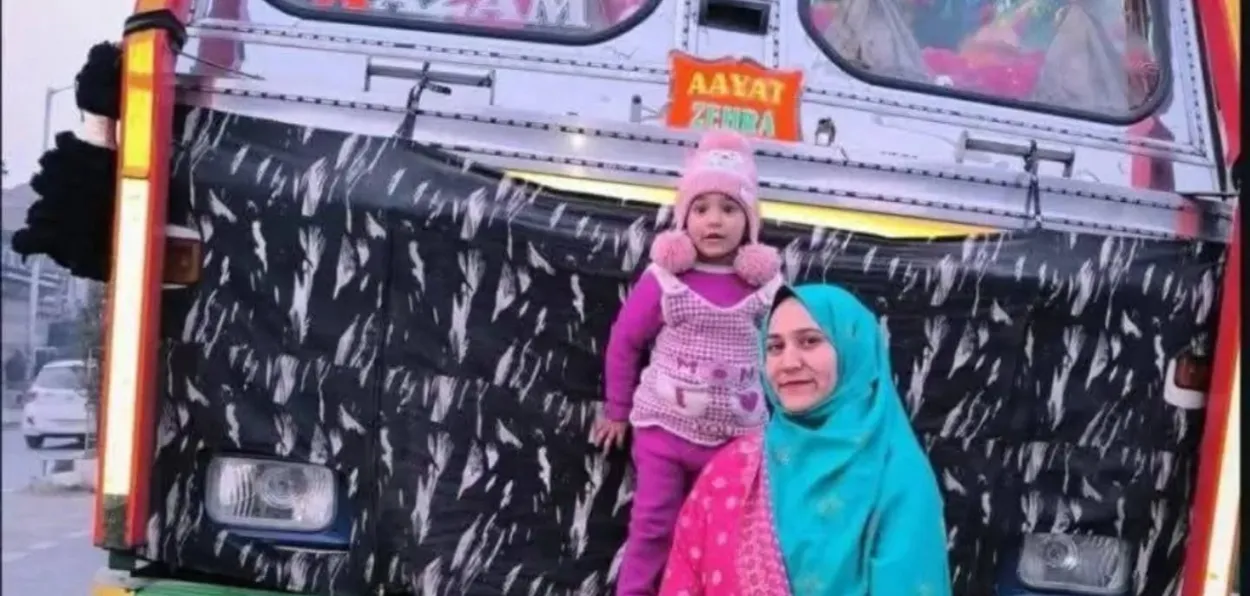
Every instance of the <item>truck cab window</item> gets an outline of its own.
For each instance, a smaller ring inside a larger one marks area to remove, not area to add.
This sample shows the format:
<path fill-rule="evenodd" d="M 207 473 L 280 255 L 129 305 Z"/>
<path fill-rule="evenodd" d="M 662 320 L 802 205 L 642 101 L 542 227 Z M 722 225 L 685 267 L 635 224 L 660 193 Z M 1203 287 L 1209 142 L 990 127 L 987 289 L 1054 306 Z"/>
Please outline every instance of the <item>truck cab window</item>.
<path fill-rule="evenodd" d="M 1016 104 L 1044 111 L 1079 114 L 1095 120 L 1125 122 L 1141 119 L 1163 93 L 1166 47 L 1154 30 L 1161 30 L 1162 11 L 1150 0 L 805 0 L 800 9 L 809 31 L 828 56 L 852 75 L 885 85 L 979 99 L 995 103 Z"/>
<path fill-rule="evenodd" d="M 283 12 L 311 20 L 362 24 L 382 27 L 522 39 L 533 41 L 579 45 L 603 41 L 630 29 L 639 19 L 633 17 L 643 10 L 650 12 L 659 0 L 321 0 L 266 0 Z"/>

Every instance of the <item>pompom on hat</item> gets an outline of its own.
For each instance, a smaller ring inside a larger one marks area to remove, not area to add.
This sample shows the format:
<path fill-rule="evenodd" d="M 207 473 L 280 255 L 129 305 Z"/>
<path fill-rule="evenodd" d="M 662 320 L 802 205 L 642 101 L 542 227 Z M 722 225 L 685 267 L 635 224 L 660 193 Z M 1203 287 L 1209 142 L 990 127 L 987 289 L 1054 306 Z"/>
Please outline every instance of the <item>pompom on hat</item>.
<path fill-rule="evenodd" d="M 709 193 L 721 193 L 734 199 L 742 206 L 747 218 L 746 238 L 738 250 L 734 262 L 734 271 L 745 281 L 758 287 L 772 279 L 780 270 L 780 257 L 776 249 L 758 242 L 761 224 L 758 197 L 758 178 L 753 152 L 747 139 L 740 134 L 729 130 L 718 129 L 706 132 L 697 148 L 687 161 L 677 188 L 677 200 L 673 207 L 674 228 L 658 234 L 652 244 L 650 253 L 651 261 L 670 272 L 679 274 L 692 268 L 697 261 L 697 249 L 684 228 L 690 207 L 696 197 Z"/>

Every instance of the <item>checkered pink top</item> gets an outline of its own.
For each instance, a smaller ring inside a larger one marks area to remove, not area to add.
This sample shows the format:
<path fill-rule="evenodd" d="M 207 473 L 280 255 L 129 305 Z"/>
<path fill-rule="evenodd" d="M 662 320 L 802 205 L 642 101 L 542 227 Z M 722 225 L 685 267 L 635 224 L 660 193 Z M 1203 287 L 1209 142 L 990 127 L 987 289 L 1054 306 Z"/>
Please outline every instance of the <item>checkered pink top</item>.
<path fill-rule="evenodd" d="M 655 340 L 649 365 L 642 371 L 629 421 L 636 427 L 659 427 L 697 444 L 717 446 L 762 426 L 768 417 L 760 380 L 760 325 L 782 280 L 778 277 L 735 304 L 725 307 L 717 306 L 690 288 L 672 274 L 656 266 L 649 268 L 661 286 L 663 325 Z"/>

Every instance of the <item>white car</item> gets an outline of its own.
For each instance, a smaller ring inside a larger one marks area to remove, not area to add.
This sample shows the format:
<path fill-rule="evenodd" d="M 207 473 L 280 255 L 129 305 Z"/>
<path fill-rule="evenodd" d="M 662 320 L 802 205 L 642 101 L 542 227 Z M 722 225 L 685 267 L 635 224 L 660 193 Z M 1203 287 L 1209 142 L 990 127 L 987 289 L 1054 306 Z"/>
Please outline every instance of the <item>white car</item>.
<path fill-rule="evenodd" d="M 60 360 L 47 363 L 40 370 L 25 395 L 21 427 L 27 445 L 32 448 L 40 448 L 46 438 L 67 438 L 84 440 L 89 431 L 89 421 L 86 391 L 86 366 L 82 360 Z"/>

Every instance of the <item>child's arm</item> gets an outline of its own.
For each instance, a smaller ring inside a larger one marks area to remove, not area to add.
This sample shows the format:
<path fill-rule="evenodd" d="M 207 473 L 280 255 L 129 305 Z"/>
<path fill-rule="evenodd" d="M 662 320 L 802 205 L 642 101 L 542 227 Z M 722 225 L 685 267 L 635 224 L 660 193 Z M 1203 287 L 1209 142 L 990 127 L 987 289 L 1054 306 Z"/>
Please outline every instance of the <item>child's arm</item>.
<path fill-rule="evenodd" d="M 662 292 L 658 281 L 650 271 L 645 271 L 624 301 L 611 330 L 606 352 L 605 371 L 606 418 L 615 421 L 627 421 L 632 407 L 632 398 L 638 382 L 639 365 L 643 352 L 661 329 L 663 322 L 661 306 Z"/>

